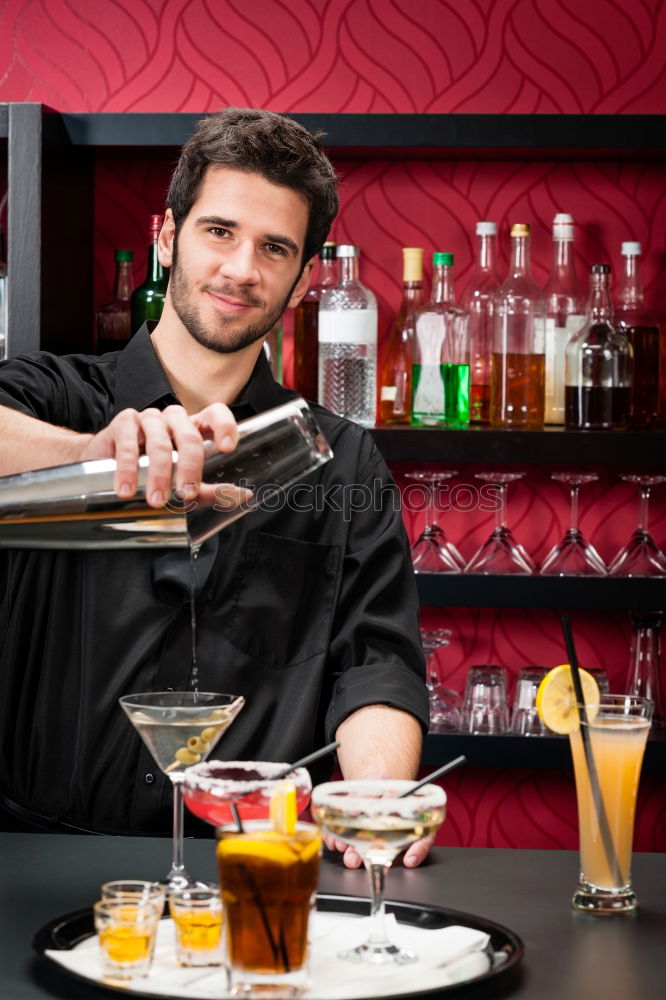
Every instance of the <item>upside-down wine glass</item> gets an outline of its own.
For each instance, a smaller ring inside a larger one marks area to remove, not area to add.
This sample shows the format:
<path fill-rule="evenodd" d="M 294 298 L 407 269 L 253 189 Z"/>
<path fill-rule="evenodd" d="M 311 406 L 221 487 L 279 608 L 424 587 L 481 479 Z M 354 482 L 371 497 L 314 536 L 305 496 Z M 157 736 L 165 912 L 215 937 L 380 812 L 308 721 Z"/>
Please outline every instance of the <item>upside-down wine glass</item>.
<path fill-rule="evenodd" d="M 598 475 L 594 473 L 574 473 L 553 473 L 551 479 L 570 485 L 570 526 L 561 542 L 554 546 L 545 559 L 539 571 L 540 575 L 595 575 L 606 576 L 608 571 L 601 557 L 593 546 L 585 540 L 578 526 L 578 500 L 581 485 L 598 480 Z"/>
<path fill-rule="evenodd" d="M 451 629 L 422 629 L 420 633 L 422 646 L 426 662 L 426 683 L 429 693 L 429 712 L 430 722 L 429 731 L 438 733 L 459 731 L 461 718 L 460 712 L 461 698 L 457 692 L 444 687 L 439 672 L 436 661 L 435 654 L 438 649 L 448 645 L 451 634 Z"/>
<path fill-rule="evenodd" d="M 426 510 L 424 529 L 411 548 L 414 572 L 419 573 L 461 573 L 466 563 L 458 550 L 447 538 L 443 530 L 437 521 L 436 513 L 435 492 L 442 482 L 457 475 L 457 470 L 434 471 L 422 470 L 405 473 L 407 478 L 426 484 L 428 491 L 428 502 Z"/>
<path fill-rule="evenodd" d="M 120 704 L 159 767 L 170 778 L 173 788 L 173 827 L 171 868 L 163 882 L 169 892 L 179 889 L 200 887 L 186 870 L 183 859 L 183 781 L 186 768 L 206 758 L 244 705 L 243 696 L 195 691 L 181 692 L 154 692 L 124 696 L 119 699 Z"/>
<path fill-rule="evenodd" d="M 474 477 L 496 485 L 501 490 L 495 510 L 495 527 L 489 538 L 469 561 L 465 568 L 465 573 L 484 574 L 532 574 L 535 569 L 535 564 L 521 544 L 517 542 L 505 521 L 506 498 L 508 484 L 522 478 L 525 472 L 480 472 Z"/>
<path fill-rule="evenodd" d="M 614 576 L 666 576 L 666 556 L 657 546 L 648 530 L 648 506 L 652 487 L 666 482 L 666 475 L 639 475 L 629 474 L 620 476 L 622 480 L 636 484 L 639 489 L 638 520 L 637 526 L 628 544 L 619 550 L 609 565 L 609 575 Z"/>

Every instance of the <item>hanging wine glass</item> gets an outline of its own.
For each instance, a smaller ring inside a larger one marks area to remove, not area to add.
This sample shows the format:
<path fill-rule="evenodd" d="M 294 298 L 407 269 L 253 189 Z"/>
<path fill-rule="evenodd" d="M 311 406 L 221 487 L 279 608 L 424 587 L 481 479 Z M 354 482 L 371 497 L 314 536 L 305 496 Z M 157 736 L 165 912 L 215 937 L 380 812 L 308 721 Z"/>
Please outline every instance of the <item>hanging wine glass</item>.
<path fill-rule="evenodd" d="M 578 526 L 578 499 L 581 485 L 598 480 L 598 475 L 593 473 L 557 473 L 550 475 L 553 480 L 569 484 L 570 490 L 570 526 L 561 542 L 556 545 L 548 554 L 538 572 L 542 575 L 595 575 L 606 576 L 608 571 L 601 557 L 592 545 L 585 540 Z"/>
<path fill-rule="evenodd" d="M 461 696 L 456 692 L 443 686 L 435 654 L 437 650 L 449 644 L 451 629 L 421 629 L 421 642 L 426 661 L 426 683 L 429 693 L 430 733 L 459 732 L 461 720 L 460 710 L 462 701 Z"/>
<path fill-rule="evenodd" d="M 614 576 L 666 576 L 666 555 L 658 548 L 648 530 L 648 506 L 652 487 L 666 482 L 666 476 L 656 475 L 639 475 L 629 474 L 619 477 L 625 481 L 635 483 L 639 488 L 638 521 L 637 526 L 628 544 L 617 553 L 609 565 L 609 575 Z"/>
<path fill-rule="evenodd" d="M 481 479 L 497 486 L 500 492 L 495 511 L 495 528 L 488 539 L 475 554 L 466 566 L 464 572 L 479 574 L 532 574 L 535 570 L 535 564 L 521 544 L 517 542 L 505 521 L 506 496 L 508 484 L 524 477 L 524 472 L 484 472 L 475 474 L 475 478 Z"/>
<path fill-rule="evenodd" d="M 457 475 L 457 470 L 441 471 L 416 470 L 405 474 L 407 478 L 426 484 L 428 500 L 424 529 L 411 548 L 414 573 L 455 573 L 462 572 L 465 562 L 458 550 L 447 538 L 436 517 L 436 491 L 443 481 Z"/>

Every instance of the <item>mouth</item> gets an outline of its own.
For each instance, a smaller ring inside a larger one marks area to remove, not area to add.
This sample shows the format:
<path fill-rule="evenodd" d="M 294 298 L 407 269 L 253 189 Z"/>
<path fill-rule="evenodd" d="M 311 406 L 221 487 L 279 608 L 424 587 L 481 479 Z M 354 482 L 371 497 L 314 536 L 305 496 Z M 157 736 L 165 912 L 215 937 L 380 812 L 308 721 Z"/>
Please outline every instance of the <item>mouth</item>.
<path fill-rule="evenodd" d="M 216 308 L 228 313 L 241 314 L 255 307 L 256 303 L 231 297 L 224 295 L 219 295 L 206 288 L 205 292 Z"/>

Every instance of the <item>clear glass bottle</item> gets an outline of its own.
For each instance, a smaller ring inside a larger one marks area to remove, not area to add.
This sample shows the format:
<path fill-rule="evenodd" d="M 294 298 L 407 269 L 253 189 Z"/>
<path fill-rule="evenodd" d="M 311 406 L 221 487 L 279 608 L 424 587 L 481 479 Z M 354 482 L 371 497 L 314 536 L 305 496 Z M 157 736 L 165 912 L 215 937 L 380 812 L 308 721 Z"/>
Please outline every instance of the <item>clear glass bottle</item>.
<path fill-rule="evenodd" d="M 381 368 L 379 399 L 379 419 L 382 424 L 409 424 L 410 418 L 413 348 L 416 313 L 423 303 L 423 248 L 403 248 L 403 292 L 401 304 L 392 327 Z"/>
<path fill-rule="evenodd" d="M 545 424 L 563 425 L 565 421 L 565 362 L 566 348 L 571 337 L 581 329 L 585 322 L 585 291 L 577 276 L 574 261 L 574 223 L 571 214 L 557 213 L 553 221 L 552 235 L 553 241 L 553 264 L 550 276 L 544 290 L 546 302 L 545 397 Z"/>
<path fill-rule="evenodd" d="M 496 268 L 496 242 L 497 226 L 494 222 L 481 221 L 476 224 L 476 234 L 478 238 L 478 253 L 475 271 L 462 296 L 461 303 L 470 314 L 470 420 L 474 423 L 488 423 L 490 407 L 490 383 L 495 301 L 494 294 L 501 283 Z"/>
<path fill-rule="evenodd" d="M 490 423 L 498 427 L 539 429 L 544 425 L 545 368 L 545 328 L 546 310 L 543 292 L 531 276 L 530 259 L 530 226 L 523 224 L 514 224 L 511 229 L 512 250 L 509 274 L 496 293 L 491 379 Z"/>
<path fill-rule="evenodd" d="M 433 256 L 433 284 L 431 300 L 416 313 L 412 389 L 411 423 L 415 426 L 431 426 L 466 427 L 469 422 L 469 383 L 470 379 L 469 348 L 470 315 L 455 303 L 453 276 L 454 254 L 436 252 Z"/>
<path fill-rule="evenodd" d="M 159 320 L 162 314 L 168 281 L 168 276 L 158 258 L 158 238 L 161 230 L 163 219 L 161 215 L 155 214 L 150 217 L 148 254 L 147 259 L 146 277 L 143 283 L 137 287 L 132 296 L 131 305 L 131 321 L 132 333 L 136 332 L 146 320 Z"/>
<path fill-rule="evenodd" d="M 7 345 L 7 331 L 8 323 L 7 300 L 7 271 L 4 241 L 4 230 L 0 226 L 0 361 L 4 359 L 6 355 Z"/>
<path fill-rule="evenodd" d="M 664 702 L 664 693 L 660 662 L 660 634 L 663 618 L 663 612 L 635 612 L 631 614 L 632 628 L 629 669 L 626 690 L 627 694 L 648 698 L 654 702 L 653 725 L 665 726 L 666 721 L 666 706 Z"/>
<path fill-rule="evenodd" d="M 280 318 L 266 336 L 263 347 L 269 362 L 274 379 L 281 384 L 283 383 L 283 329 L 282 318 Z"/>
<path fill-rule="evenodd" d="M 318 387 L 318 316 L 322 289 L 336 285 L 338 278 L 338 267 L 336 261 L 336 244 L 332 242 L 325 242 L 319 255 L 319 265 L 316 283 L 309 290 L 294 311 L 294 388 L 307 400 L 313 401 L 317 399 Z"/>
<path fill-rule="evenodd" d="M 359 248 L 349 245 L 338 245 L 336 251 L 336 256 L 340 263 L 340 275 L 337 285 L 321 290 L 318 321 L 319 359 L 318 401 L 332 411 L 365 426 L 374 426 L 376 413 L 377 302 L 375 296 L 359 280 Z"/>
<path fill-rule="evenodd" d="M 642 248 L 639 242 L 622 242 L 621 252 L 624 262 L 623 272 L 618 290 L 615 317 L 617 328 L 626 334 L 632 346 L 634 358 L 633 378 L 629 407 L 629 425 L 638 428 L 654 427 L 659 420 L 660 362 L 660 326 L 646 309 L 639 264 Z"/>
<path fill-rule="evenodd" d="M 589 312 L 586 324 L 569 342 L 566 352 L 566 378 L 565 397 L 566 425 L 571 428 L 588 429 L 622 428 L 627 426 L 632 373 L 632 349 L 626 334 L 614 327 L 612 306 L 609 287 L 611 268 L 607 265 L 596 265 L 591 267 Z"/>
<path fill-rule="evenodd" d="M 96 352 L 100 354 L 120 350 L 127 345 L 132 336 L 131 313 L 130 302 L 133 288 L 132 265 L 134 255 L 131 250 L 121 249 L 115 251 L 116 270 L 112 298 L 97 309 L 96 320 Z"/>

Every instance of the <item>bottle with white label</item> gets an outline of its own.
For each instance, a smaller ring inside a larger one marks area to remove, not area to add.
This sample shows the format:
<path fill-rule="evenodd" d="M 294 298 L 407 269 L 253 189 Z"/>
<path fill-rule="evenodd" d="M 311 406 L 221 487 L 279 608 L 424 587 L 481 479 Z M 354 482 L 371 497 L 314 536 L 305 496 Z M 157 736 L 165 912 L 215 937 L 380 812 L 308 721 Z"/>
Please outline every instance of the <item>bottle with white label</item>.
<path fill-rule="evenodd" d="M 318 335 L 319 352 L 318 398 L 320 403 L 332 411 L 365 426 L 374 426 L 376 411 L 376 368 L 378 319 L 376 297 L 359 281 L 359 248 L 348 245 L 339 245 L 335 251 L 341 267 L 338 284 L 322 289 L 319 307 Z"/>
<path fill-rule="evenodd" d="M 545 424 L 565 424 L 565 362 L 566 348 L 573 335 L 584 326 L 586 320 L 584 304 L 585 293 L 575 271 L 573 251 L 574 243 L 574 223 L 571 214 L 557 213 L 553 223 L 553 266 L 549 280 L 544 290 L 547 307 L 545 363 Z"/>

